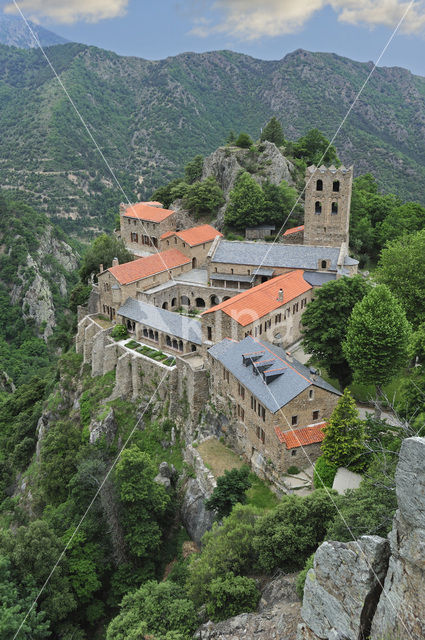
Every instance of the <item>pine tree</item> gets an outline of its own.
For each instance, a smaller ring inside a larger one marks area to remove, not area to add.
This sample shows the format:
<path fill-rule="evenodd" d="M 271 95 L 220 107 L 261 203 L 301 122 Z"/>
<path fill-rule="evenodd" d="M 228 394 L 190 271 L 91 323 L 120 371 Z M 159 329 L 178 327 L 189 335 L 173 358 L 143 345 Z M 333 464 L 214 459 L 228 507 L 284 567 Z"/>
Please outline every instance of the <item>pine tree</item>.
<path fill-rule="evenodd" d="M 349 390 L 345 389 L 343 396 L 340 399 L 324 429 L 325 437 L 322 444 L 322 449 L 325 460 L 329 463 L 338 466 L 348 467 L 355 470 L 361 470 L 364 464 L 361 456 L 364 450 L 364 426 L 362 421 L 360 420 L 358 410 Z"/>
<path fill-rule="evenodd" d="M 277 146 L 282 146 L 285 142 L 284 134 L 282 126 L 278 119 L 274 115 L 262 131 L 260 139 L 262 141 L 268 141 L 272 142 Z"/>

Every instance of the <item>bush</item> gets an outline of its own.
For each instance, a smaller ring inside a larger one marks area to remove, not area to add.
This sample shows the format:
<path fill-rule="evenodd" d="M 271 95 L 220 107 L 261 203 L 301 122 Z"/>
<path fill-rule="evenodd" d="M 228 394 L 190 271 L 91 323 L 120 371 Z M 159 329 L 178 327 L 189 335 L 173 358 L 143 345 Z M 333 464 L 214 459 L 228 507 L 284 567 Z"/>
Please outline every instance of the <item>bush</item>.
<path fill-rule="evenodd" d="M 301 600 L 303 599 L 304 591 L 304 587 L 307 574 L 310 569 L 313 568 L 314 558 L 314 554 L 312 554 L 307 560 L 303 569 L 299 574 L 297 579 L 296 586 L 296 590 L 298 595 Z"/>
<path fill-rule="evenodd" d="M 249 148 L 253 145 L 253 141 L 247 133 L 240 133 L 235 143 L 236 146 L 243 148 Z"/>
<path fill-rule="evenodd" d="M 299 473 L 299 469 L 297 466 L 293 465 L 288 468 L 287 473 L 290 475 L 295 475 Z"/>
<path fill-rule="evenodd" d="M 120 324 L 116 324 L 111 333 L 111 335 L 114 339 L 119 340 L 124 339 L 128 337 L 128 333 L 127 329 L 124 325 Z"/>
<path fill-rule="evenodd" d="M 323 486 L 327 487 L 332 488 L 334 479 L 338 468 L 337 465 L 327 461 L 323 455 L 319 457 L 315 464 L 314 471 L 314 488 L 323 488 Z"/>
<path fill-rule="evenodd" d="M 204 502 L 207 510 L 215 510 L 219 519 L 229 515 L 234 505 L 238 503 L 244 504 L 247 500 L 246 495 L 246 491 L 251 487 L 251 481 L 249 478 L 249 468 L 245 465 L 239 469 L 235 468 L 230 471 L 226 470 L 224 475 L 217 478 L 217 485 L 209 499 Z"/>
<path fill-rule="evenodd" d="M 253 579 L 241 576 L 235 576 L 231 571 L 225 578 L 219 577 L 213 580 L 208 587 L 207 592 L 206 610 L 209 617 L 216 622 L 237 615 L 241 613 L 254 611 L 258 604 L 260 598 L 260 594 Z"/>

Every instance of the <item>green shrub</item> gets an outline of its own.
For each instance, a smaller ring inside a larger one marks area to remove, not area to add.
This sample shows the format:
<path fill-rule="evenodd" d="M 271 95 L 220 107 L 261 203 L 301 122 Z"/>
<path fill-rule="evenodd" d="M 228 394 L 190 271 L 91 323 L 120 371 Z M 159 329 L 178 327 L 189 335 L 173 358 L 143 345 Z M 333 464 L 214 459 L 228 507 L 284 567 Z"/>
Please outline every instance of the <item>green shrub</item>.
<path fill-rule="evenodd" d="M 250 488 L 251 484 L 249 468 L 245 465 L 239 469 L 235 468 L 229 471 L 227 469 L 224 474 L 217 479 L 217 484 L 211 496 L 205 503 L 207 510 L 215 510 L 219 519 L 229 515 L 233 507 L 237 503 L 245 503 L 247 499 L 246 495 L 246 491 Z"/>
<path fill-rule="evenodd" d="M 124 339 L 128 337 L 128 332 L 126 327 L 122 324 L 117 324 L 112 330 L 111 335 L 114 339 L 119 340 Z"/>
<path fill-rule="evenodd" d="M 211 581 L 207 589 L 206 611 L 211 620 L 216 622 L 246 612 L 250 612 L 255 610 L 261 595 L 254 580 L 250 578 L 242 576 L 236 576 L 231 572 L 225 577 L 218 577 Z"/>
<path fill-rule="evenodd" d="M 244 132 L 240 133 L 235 143 L 235 145 L 241 148 L 249 148 L 253 145 L 253 141 L 252 140 L 248 134 Z"/>
<path fill-rule="evenodd" d="M 323 486 L 327 487 L 332 488 L 334 479 L 338 468 L 337 465 L 327 461 L 323 455 L 319 457 L 315 464 L 314 471 L 314 487 L 319 489 L 323 487 Z"/>
<path fill-rule="evenodd" d="M 129 342 L 125 343 L 125 345 L 127 348 L 134 349 L 136 350 L 139 346 L 140 348 L 140 344 L 134 340 L 130 340 Z"/>
<path fill-rule="evenodd" d="M 291 475 L 295 475 L 299 473 L 299 468 L 297 466 L 293 465 L 288 468 L 287 473 Z"/>
<path fill-rule="evenodd" d="M 304 567 L 297 577 L 296 587 L 297 593 L 301 600 L 303 599 L 304 589 L 305 582 L 308 571 L 313 568 L 314 558 L 314 554 L 312 554 L 307 560 Z"/>

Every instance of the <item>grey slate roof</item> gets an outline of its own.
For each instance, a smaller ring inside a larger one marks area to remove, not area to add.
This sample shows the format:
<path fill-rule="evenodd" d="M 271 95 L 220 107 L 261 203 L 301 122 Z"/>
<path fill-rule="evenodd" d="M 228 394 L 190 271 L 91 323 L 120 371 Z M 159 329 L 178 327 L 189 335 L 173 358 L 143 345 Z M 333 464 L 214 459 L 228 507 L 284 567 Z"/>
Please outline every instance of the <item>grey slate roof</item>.
<path fill-rule="evenodd" d="M 341 396 L 337 389 L 318 376 L 314 381 L 310 370 L 293 358 L 289 359 L 284 350 L 264 341 L 260 341 L 249 336 L 239 342 L 225 339 L 208 349 L 210 355 L 232 373 L 244 387 L 250 391 L 269 411 L 275 413 L 310 386 L 316 386 Z M 259 370 L 264 369 L 265 376 L 255 375 L 252 363 L 247 366 L 243 363 L 243 355 L 253 354 L 257 351 L 255 365 Z M 262 367 L 262 363 L 271 360 L 266 366 Z M 267 384 L 264 378 L 268 378 Z"/>
<path fill-rule="evenodd" d="M 317 270 L 320 260 L 330 260 L 330 271 L 336 271 L 340 249 L 336 247 L 321 247 L 302 245 L 286 245 L 278 243 L 274 244 L 240 241 L 228 241 L 220 239 L 211 262 L 216 263 L 227 263 L 245 265 L 256 265 L 264 267 L 287 267 L 296 269 Z"/>
<path fill-rule="evenodd" d="M 213 273 L 210 277 L 211 280 L 217 280 L 221 281 L 223 280 L 228 281 L 247 282 L 251 282 L 253 276 L 247 275 L 234 274 L 218 273 Z"/>
<path fill-rule="evenodd" d="M 202 329 L 200 321 L 182 316 L 180 314 L 171 312 L 137 300 L 129 297 L 124 304 L 118 309 L 117 314 L 129 319 L 140 323 L 145 326 L 191 342 L 195 344 L 201 345 L 202 341 Z"/>
<path fill-rule="evenodd" d="M 326 283 L 337 278 L 335 273 L 322 272 L 316 271 L 318 272 L 313 272 L 305 271 L 303 275 L 305 281 L 314 286 L 321 286 Z"/>

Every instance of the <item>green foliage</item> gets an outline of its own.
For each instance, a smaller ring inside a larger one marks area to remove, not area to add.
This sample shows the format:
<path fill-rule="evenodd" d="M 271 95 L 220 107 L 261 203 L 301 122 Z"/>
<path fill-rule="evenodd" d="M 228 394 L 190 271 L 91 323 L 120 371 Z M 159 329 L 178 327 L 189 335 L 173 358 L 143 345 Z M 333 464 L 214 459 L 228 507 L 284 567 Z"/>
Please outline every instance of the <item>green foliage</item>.
<path fill-rule="evenodd" d="M 97 237 L 87 250 L 83 257 L 82 264 L 79 272 L 81 281 L 86 284 L 88 278 L 99 273 L 99 268 L 102 263 L 104 269 L 111 267 L 114 257 L 118 258 L 120 264 L 131 261 L 133 258 L 129 251 L 125 247 L 123 241 L 118 239 L 112 235 L 103 234 Z"/>
<path fill-rule="evenodd" d="M 106 636 L 106 640 L 140 640 L 151 635 L 160 640 L 190 640 L 198 623 L 195 609 L 193 603 L 186 598 L 182 597 L 180 589 L 177 585 L 169 581 L 159 583 L 151 581 L 141 586 L 138 590 L 124 597 L 119 615 L 109 624 Z M 169 635 L 169 632 L 174 632 L 174 635 Z"/>
<path fill-rule="evenodd" d="M 128 337 L 128 331 L 126 327 L 124 325 L 120 324 L 116 324 L 112 330 L 111 335 L 113 338 L 119 340 L 124 339 Z"/>
<path fill-rule="evenodd" d="M 234 187 L 229 196 L 229 203 L 225 212 L 225 226 L 243 230 L 247 226 L 254 226 L 263 222 L 265 204 L 263 191 L 254 179 L 250 176 L 248 172 L 242 172 L 235 182 Z"/>
<path fill-rule="evenodd" d="M 236 576 L 231 572 L 225 577 L 218 577 L 212 580 L 208 586 L 206 604 L 206 611 L 210 619 L 216 622 L 242 613 L 255 611 L 261 595 L 257 588 L 255 581 L 250 578 L 242 576 Z"/>
<path fill-rule="evenodd" d="M 425 229 L 417 233 L 393 241 L 382 251 L 377 273 L 377 277 L 381 283 L 386 284 L 401 303 L 408 318 L 415 328 L 425 320 L 425 298 L 423 294 L 425 290 L 425 272 L 423 268 L 423 257 L 425 253 Z"/>
<path fill-rule="evenodd" d="M 151 200 L 161 202 L 165 208 L 169 207 L 175 198 L 174 196 L 176 187 L 182 183 L 181 178 L 176 178 L 167 184 L 156 189 L 153 193 Z"/>
<path fill-rule="evenodd" d="M 230 130 L 228 135 L 226 139 L 226 144 L 230 145 L 234 143 L 236 139 L 236 135 L 234 131 L 232 130 Z"/>
<path fill-rule="evenodd" d="M 349 390 L 345 389 L 324 429 L 325 437 L 322 443 L 323 456 L 328 464 L 338 467 L 347 467 L 355 471 L 361 470 L 364 466 L 365 462 L 363 456 L 365 445 L 364 440 L 365 438 L 363 422 L 359 419 L 359 414 L 354 400 Z"/>
<path fill-rule="evenodd" d="M 149 455 L 134 445 L 128 449 L 124 451 L 116 467 L 115 475 L 120 501 L 123 506 L 122 521 L 125 532 L 125 537 L 132 554 L 139 558 L 151 557 L 160 547 L 162 538 L 161 521 L 170 502 L 170 498 L 163 487 L 154 481 L 157 471 Z"/>
<path fill-rule="evenodd" d="M 243 504 L 247 501 L 246 491 L 251 487 L 251 481 L 249 477 L 250 473 L 248 466 L 244 466 L 239 469 L 235 468 L 229 471 L 227 469 L 224 474 L 217 479 L 217 484 L 210 498 L 204 502 L 207 509 L 215 511 L 219 520 L 229 515 L 235 504 L 239 503 Z"/>
<path fill-rule="evenodd" d="M 338 468 L 337 465 L 327 460 L 323 454 L 317 460 L 314 467 L 314 486 L 316 489 L 325 487 L 332 488 L 334 479 Z"/>
<path fill-rule="evenodd" d="M 363 299 L 370 287 L 361 276 L 345 277 L 327 283 L 316 292 L 314 300 L 308 305 L 302 317 L 304 340 L 304 344 L 307 352 L 311 353 L 328 372 L 332 378 L 337 378 L 342 388 L 350 384 L 352 377 L 352 372 L 342 349 L 342 345 L 346 337 L 348 320 L 356 303 Z"/>
<path fill-rule="evenodd" d="M 303 599 L 305 582 L 308 571 L 313 568 L 314 562 L 314 554 L 312 554 L 307 560 L 304 567 L 300 572 L 297 578 L 296 585 L 297 593 L 301 601 Z"/>
<path fill-rule="evenodd" d="M 212 175 L 203 181 L 197 181 L 190 185 L 186 190 L 183 197 L 185 206 L 197 217 L 204 215 L 210 215 L 216 212 L 219 207 L 224 203 L 224 197 L 221 189 Z"/>
<path fill-rule="evenodd" d="M 204 160 L 202 155 L 196 155 L 185 167 L 184 171 L 184 175 L 185 181 L 189 184 L 199 181 L 202 175 L 203 167 Z"/>
<path fill-rule="evenodd" d="M 264 198 L 264 210 L 266 213 L 266 220 L 268 224 L 275 224 L 277 232 L 285 221 L 290 212 L 294 209 L 291 220 L 291 224 L 300 221 L 301 209 L 300 205 L 294 208 L 298 197 L 296 190 L 288 185 L 284 179 L 279 185 L 275 185 L 266 179 L 262 186 Z"/>
<path fill-rule="evenodd" d="M 263 129 L 261 133 L 260 140 L 265 141 L 267 140 L 274 143 L 278 147 L 283 145 L 285 142 L 283 128 L 279 120 L 274 116 L 271 119 Z"/>
<path fill-rule="evenodd" d="M 249 148 L 253 145 L 253 141 L 252 140 L 248 134 L 241 132 L 235 142 L 235 145 L 241 148 Z"/>
<path fill-rule="evenodd" d="M 389 382 L 407 361 L 410 335 L 410 326 L 406 318 L 404 311 L 387 286 L 379 285 L 371 289 L 363 299 L 355 305 L 349 321 L 346 337 L 343 347 L 344 354 L 350 366 L 353 370 L 355 378 L 367 383 L 372 383 L 379 387 Z"/>
<path fill-rule="evenodd" d="M 77 313 L 77 307 L 80 305 L 84 306 L 88 301 L 92 289 L 91 285 L 87 285 L 80 281 L 72 290 L 69 297 L 69 308 L 75 313 Z"/>
<path fill-rule="evenodd" d="M 317 129 L 310 129 L 306 135 L 298 139 L 292 146 L 293 154 L 295 158 L 302 159 L 309 165 L 318 165 L 324 164 L 328 166 L 332 164 L 336 166 L 341 166 L 334 145 L 329 145 L 329 140 Z"/>
<path fill-rule="evenodd" d="M 327 527 L 335 516 L 336 508 L 328 493 L 320 488 L 310 495 L 305 497 L 293 495 L 284 496 L 280 504 L 271 512 L 266 514 L 257 522 L 253 546 L 258 555 L 258 564 L 264 571 L 271 572 L 279 567 L 287 571 L 297 570 L 302 566 L 307 558 L 324 538 Z"/>

